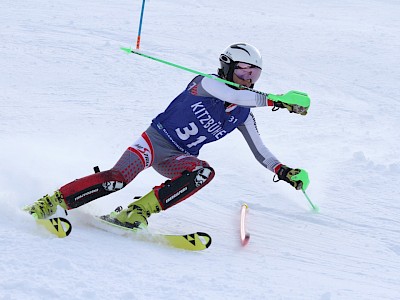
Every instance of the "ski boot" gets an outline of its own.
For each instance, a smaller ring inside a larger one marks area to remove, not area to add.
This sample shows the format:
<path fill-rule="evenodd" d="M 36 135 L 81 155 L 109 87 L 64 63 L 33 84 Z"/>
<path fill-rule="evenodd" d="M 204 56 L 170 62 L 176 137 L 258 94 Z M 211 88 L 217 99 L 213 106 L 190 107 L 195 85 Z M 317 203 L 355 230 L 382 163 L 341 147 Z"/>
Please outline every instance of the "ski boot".
<path fill-rule="evenodd" d="M 139 228 L 143 229 L 147 227 L 148 223 L 147 218 L 149 218 L 152 213 L 157 213 L 161 211 L 160 205 L 158 200 L 154 193 L 153 189 L 152 191 L 147 194 L 136 201 L 128 205 L 128 208 L 122 210 L 118 212 L 116 212 L 111 216 L 122 226 L 129 228 Z"/>
<path fill-rule="evenodd" d="M 31 205 L 24 207 L 24 210 L 29 212 L 31 214 L 36 218 L 39 219 L 43 219 L 48 217 L 54 214 L 57 210 L 57 206 L 60 205 L 63 209 L 67 210 L 67 206 L 64 200 L 62 195 L 59 190 L 56 190 L 52 196 L 46 195 L 35 202 Z"/>

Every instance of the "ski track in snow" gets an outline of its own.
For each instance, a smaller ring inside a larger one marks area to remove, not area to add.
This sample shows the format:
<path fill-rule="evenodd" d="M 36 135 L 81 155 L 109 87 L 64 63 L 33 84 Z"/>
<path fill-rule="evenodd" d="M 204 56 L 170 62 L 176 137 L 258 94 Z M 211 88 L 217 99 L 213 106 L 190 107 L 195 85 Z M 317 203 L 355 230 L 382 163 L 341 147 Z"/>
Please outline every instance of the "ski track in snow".
<path fill-rule="evenodd" d="M 400 2 L 396 1 L 301 1 L 230 1 L 228 5 L 219 1 L 150 1 L 146 3 L 141 46 L 143 51 L 172 62 L 205 72 L 216 73 L 219 52 L 232 42 L 247 41 L 262 50 L 265 68 L 256 89 L 276 93 L 294 89 L 308 92 L 312 100 L 309 114 L 305 117 L 263 108 L 254 109 L 259 130 L 267 146 L 286 165 L 307 169 L 310 174 L 309 196 L 320 208 L 320 213 L 312 213 L 304 196 L 282 182 L 272 183 L 272 174 L 258 164 L 239 133 L 233 133 L 221 141 L 205 147 L 200 157 L 208 161 L 216 170 L 216 177 L 208 187 L 173 209 L 150 218 L 150 228 L 156 232 L 185 233 L 204 231 L 213 236 L 213 243 L 207 251 L 193 253 L 169 248 L 102 231 L 91 225 L 91 216 L 109 212 L 119 205 L 128 205 L 134 196 L 146 193 L 165 179 L 151 169 L 144 172 L 123 190 L 68 213 L 74 229 L 67 239 L 56 239 L 34 224 L 20 208 L 72 180 L 90 174 L 93 166 L 109 169 L 129 145 L 188 83 L 192 74 L 137 56 L 124 54 L 118 47 L 135 46 L 141 2 L 73 1 L 59 3 L 46 0 L 28 2 L 4 0 L 0 4 L 1 27 L 0 36 L 0 155 L 0 299 L 319 299 L 400 299 L 400 208 L 398 193 L 400 164 L 399 137 L 399 91 Z M 239 213 L 242 202 L 249 204 L 248 227 L 251 236 L 249 246 L 241 247 L 239 241 Z"/>

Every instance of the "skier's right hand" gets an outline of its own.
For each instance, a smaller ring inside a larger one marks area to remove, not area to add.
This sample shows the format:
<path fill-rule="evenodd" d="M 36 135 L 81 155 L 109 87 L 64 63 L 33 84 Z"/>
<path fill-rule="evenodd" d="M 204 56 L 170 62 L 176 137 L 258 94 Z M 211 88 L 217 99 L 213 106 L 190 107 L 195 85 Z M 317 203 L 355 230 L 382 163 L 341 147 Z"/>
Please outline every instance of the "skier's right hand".
<path fill-rule="evenodd" d="M 309 179 L 307 171 L 306 171 L 302 169 L 292 169 L 285 165 L 281 165 L 280 168 L 277 169 L 276 174 L 278 176 L 278 180 L 273 180 L 276 182 L 280 180 L 283 180 L 287 182 L 292 185 L 292 186 L 298 190 L 302 189 L 304 191 L 306 190 L 310 182 Z"/>
<path fill-rule="evenodd" d="M 275 101 L 274 104 L 273 111 L 275 111 L 279 109 L 280 108 L 286 108 L 290 113 L 294 113 L 302 115 L 306 115 L 307 113 L 307 108 L 305 107 L 294 104 L 289 104 L 279 101 Z"/>

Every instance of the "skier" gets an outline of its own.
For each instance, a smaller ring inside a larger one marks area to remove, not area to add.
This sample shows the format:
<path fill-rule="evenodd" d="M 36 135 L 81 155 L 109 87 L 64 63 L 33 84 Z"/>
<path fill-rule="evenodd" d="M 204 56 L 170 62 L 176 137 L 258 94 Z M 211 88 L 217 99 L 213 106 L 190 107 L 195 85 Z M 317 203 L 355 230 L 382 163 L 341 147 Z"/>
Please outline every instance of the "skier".
<path fill-rule="evenodd" d="M 213 179 L 215 172 L 206 161 L 197 158 L 201 147 L 208 143 L 219 140 L 237 128 L 241 132 L 257 160 L 266 168 L 275 173 L 278 179 L 273 181 L 284 180 L 297 189 L 306 189 L 309 183 L 307 171 L 300 169 L 293 169 L 281 163 L 263 143 L 257 130 L 255 119 L 249 108 L 255 107 L 272 106 L 274 110 L 285 107 L 289 112 L 304 115 L 308 112 L 304 107 L 269 100 L 266 96 L 247 90 L 240 89 L 206 77 L 198 75 L 190 82 L 185 90 L 172 101 L 165 111 L 154 118 L 150 126 L 123 154 L 114 167 L 109 170 L 96 173 L 71 182 L 58 189 L 51 195 L 46 195 L 25 209 L 40 219 L 49 217 L 55 213 L 58 205 L 67 210 L 76 208 L 98 198 L 119 190 L 125 187 L 144 169 L 152 167 L 159 173 L 170 179 L 159 186 L 155 186 L 149 193 L 130 204 L 127 208 L 113 214 L 113 219 L 117 224 L 131 228 L 145 228 L 148 224 L 147 218 L 152 214 L 170 208 L 198 191 Z M 252 45 L 245 43 L 237 43 L 227 47 L 219 57 L 220 66 L 217 77 L 252 88 L 261 75 L 262 65 L 262 58 L 259 51 Z"/>

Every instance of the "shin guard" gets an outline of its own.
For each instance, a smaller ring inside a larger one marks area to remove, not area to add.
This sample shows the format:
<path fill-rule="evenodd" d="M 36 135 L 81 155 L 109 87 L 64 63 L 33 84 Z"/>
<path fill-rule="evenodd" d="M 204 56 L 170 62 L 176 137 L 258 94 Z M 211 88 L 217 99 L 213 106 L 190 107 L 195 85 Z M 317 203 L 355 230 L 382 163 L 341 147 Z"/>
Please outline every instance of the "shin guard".
<path fill-rule="evenodd" d="M 160 186 L 155 187 L 154 190 L 156 196 L 159 201 L 161 206 L 163 210 L 167 209 L 176 204 L 184 200 L 189 197 L 211 181 L 215 174 L 214 170 L 210 167 L 201 167 L 191 172 L 185 171 L 179 176 L 171 180 L 168 180 Z"/>
<path fill-rule="evenodd" d="M 68 209 L 76 208 L 89 202 L 93 200 L 104 196 L 121 189 L 126 186 L 125 179 L 119 171 L 109 170 L 108 171 L 100 172 L 74 181 L 60 188 L 60 191 L 63 196 Z"/>

